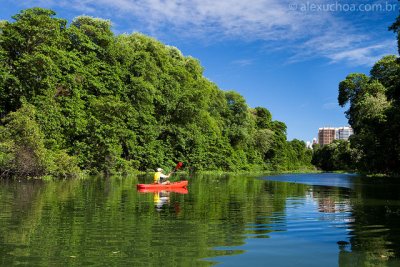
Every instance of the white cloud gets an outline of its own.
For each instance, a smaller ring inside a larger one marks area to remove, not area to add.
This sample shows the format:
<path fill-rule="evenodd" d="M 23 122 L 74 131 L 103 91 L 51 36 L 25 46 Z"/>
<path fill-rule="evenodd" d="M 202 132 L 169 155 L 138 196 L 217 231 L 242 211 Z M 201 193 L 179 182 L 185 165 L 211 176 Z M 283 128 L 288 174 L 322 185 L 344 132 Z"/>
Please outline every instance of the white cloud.
<path fill-rule="evenodd" d="M 345 62 L 357 65 L 371 65 L 379 56 L 391 51 L 395 52 L 395 45 L 384 40 L 376 40 L 368 33 L 363 33 L 349 20 L 335 12 L 303 12 L 299 10 L 293 10 L 293 4 L 300 5 L 305 3 L 297 0 L 252 0 L 251 2 L 240 0 L 141 0 L 41 0 L 42 3 L 50 7 L 59 6 L 70 7 L 82 12 L 97 16 L 117 17 L 127 21 L 134 20 L 136 29 L 156 35 L 162 34 L 167 27 L 173 35 L 183 38 L 192 38 L 214 42 L 224 39 L 238 39 L 246 41 L 262 40 L 279 46 L 283 46 L 294 55 L 289 58 L 289 62 L 301 61 L 316 57 L 323 57 L 329 59 L 332 63 Z M 327 2 L 320 0 L 314 0 L 315 4 Z"/>
<path fill-rule="evenodd" d="M 232 64 L 237 65 L 241 67 L 245 67 L 253 64 L 253 60 L 251 59 L 240 59 L 232 61 Z"/>
<path fill-rule="evenodd" d="M 386 41 L 382 43 L 365 47 L 361 47 L 348 50 L 344 51 L 339 51 L 335 53 L 330 54 L 329 57 L 333 63 L 337 62 L 346 61 L 352 65 L 372 65 L 381 58 L 385 55 L 395 53 L 396 43 L 394 39 L 393 41 Z"/>

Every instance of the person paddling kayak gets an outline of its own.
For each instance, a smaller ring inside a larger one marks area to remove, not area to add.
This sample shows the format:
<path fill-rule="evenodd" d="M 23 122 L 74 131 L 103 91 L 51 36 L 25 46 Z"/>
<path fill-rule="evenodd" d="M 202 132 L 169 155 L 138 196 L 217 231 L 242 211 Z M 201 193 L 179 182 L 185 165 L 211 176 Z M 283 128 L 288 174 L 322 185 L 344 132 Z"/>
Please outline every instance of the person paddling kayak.
<path fill-rule="evenodd" d="M 157 184 L 163 184 L 167 185 L 170 184 L 170 181 L 166 180 L 170 177 L 171 173 L 170 173 L 167 175 L 166 175 L 162 172 L 165 171 L 161 168 L 157 168 L 155 173 L 154 176 L 154 183 Z"/>

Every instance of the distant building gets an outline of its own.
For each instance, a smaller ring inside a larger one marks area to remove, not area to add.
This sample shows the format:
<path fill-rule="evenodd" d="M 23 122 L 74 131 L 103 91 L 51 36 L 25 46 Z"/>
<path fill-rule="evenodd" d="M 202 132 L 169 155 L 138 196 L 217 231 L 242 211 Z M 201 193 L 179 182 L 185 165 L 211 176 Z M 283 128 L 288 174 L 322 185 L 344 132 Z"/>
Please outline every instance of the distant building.
<path fill-rule="evenodd" d="M 318 142 L 321 146 L 326 145 L 332 143 L 336 136 L 336 132 L 335 128 L 331 127 L 325 127 L 323 128 L 319 128 L 318 135 Z"/>
<path fill-rule="evenodd" d="M 318 135 L 318 142 L 321 146 L 329 144 L 333 142 L 333 140 L 348 140 L 349 138 L 353 133 L 353 129 L 350 127 L 336 127 L 338 128 L 330 127 L 322 127 L 324 128 L 319 128 Z"/>
<path fill-rule="evenodd" d="M 353 129 L 350 127 L 338 127 L 340 128 L 336 128 L 336 138 L 334 139 L 344 140 L 348 140 L 349 138 L 353 133 Z"/>
<path fill-rule="evenodd" d="M 311 141 L 307 141 L 306 143 L 306 147 L 310 149 L 313 149 L 314 145 L 317 144 L 318 144 L 317 138 L 313 138 L 313 140 Z"/>
<path fill-rule="evenodd" d="M 312 149 L 312 143 L 309 141 L 306 142 L 306 147 L 310 149 Z"/>
<path fill-rule="evenodd" d="M 313 144 L 318 144 L 317 138 L 313 138 L 312 144 L 315 145 Z"/>

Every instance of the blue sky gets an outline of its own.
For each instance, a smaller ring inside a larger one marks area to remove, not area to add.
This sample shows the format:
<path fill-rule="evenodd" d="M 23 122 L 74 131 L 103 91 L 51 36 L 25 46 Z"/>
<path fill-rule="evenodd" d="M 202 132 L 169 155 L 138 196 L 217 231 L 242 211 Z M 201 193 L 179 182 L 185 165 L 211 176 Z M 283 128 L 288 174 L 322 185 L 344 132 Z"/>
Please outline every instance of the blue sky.
<path fill-rule="evenodd" d="M 11 16 L 25 8 L 37 6 L 54 9 L 58 16 L 70 20 L 82 14 L 111 20 L 115 34 L 141 32 L 154 37 L 167 44 L 178 47 L 183 53 L 199 59 L 205 70 L 204 75 L 224 90 L 236 90 L 244 96 L 251 107 L 262 106 L 270 110 L 274 119 L 285 122 L 288 127 L 288 141 L 295 138 L 307 141 L 317 136 L 318 127 L 329 126 L 347 126 L 347 120 L 344 115 L 345 110 L 337 105 L 338 84 L 349 74 L 355 72 L 369 73 L 372 64 L 384 55 L 397 53 L 395 35 L 387 30 L 398 14 L 400 3 L 393 1 L 277 0 L 186 0 L 55 0 L 23 1 L 1 0 L 0 19 L 11 20 Z"/>

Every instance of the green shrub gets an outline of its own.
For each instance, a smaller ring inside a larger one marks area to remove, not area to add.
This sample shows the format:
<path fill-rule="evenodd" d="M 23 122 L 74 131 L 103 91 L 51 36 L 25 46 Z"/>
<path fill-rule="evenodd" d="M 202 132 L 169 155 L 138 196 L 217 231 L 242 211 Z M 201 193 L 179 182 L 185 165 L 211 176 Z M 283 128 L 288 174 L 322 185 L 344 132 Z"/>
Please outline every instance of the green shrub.
<path fill-rule="evenodd" d="M 34 106 L 25 102 L 21 108 L 14 112 L 9 113 L 4 120 L 4 125 L 0 129 L 0 166 L 2 171 L 1 175 L 7 177 L 13 176 L 24 177 L 40 177 L 46 175 L 51 175 L 59 177 L 68 177 L 77 175 L 79 171 L 74 157 L 68 155 L 63 151 L 53 151 L 46 149 L 44 142 L 45 138 L 39 127 L 35 119 L 36 110 Z"/>

